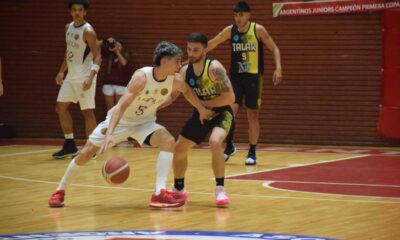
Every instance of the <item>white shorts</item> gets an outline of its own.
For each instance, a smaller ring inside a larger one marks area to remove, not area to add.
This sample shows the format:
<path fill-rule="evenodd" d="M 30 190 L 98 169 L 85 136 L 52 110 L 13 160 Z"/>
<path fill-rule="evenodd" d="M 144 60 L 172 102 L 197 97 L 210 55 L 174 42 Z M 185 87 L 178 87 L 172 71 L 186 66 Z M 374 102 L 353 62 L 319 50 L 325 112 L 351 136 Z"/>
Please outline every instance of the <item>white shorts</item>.
<path fill-rule="evenodd" d="M 65 79 L 58 93 L 57 102 L 70 102 L 75 103 L 79 102 L 81 110 L 91 109 L 95 109 L 95 101 L 96 85 L 96 81 L 97 75 L 93 78 L 93 82 L 89 90 L 83 91 L 83 82 L 86 78 L 82 81 L 75 81 L 77 80 L 71 81 Z"/>
<path fill-rule="evenodd" d="M 124 94 L 126 87 L 122 86 L 109 84 L 105 84 L 104 86 L 103 84 L 102 90 L 103 94 L 107 96 L 122 95 Z"/>
<path fill-rule="evenodd" d="M 159 129 L 165 128 L 163 126 L 153 121 L 147 122 L 137 122 L 139 123 L 132 122 L 128 124 L 120 121 L 114 130 L 113 135 L 115 141 L 115 145 L 125 140 L 129 137 L 131 137 L 137 141 L 141 146 L 145 140 L 147 136 Z M 100 123 L 89 137 L 89 141 L 95 146 L 100 147 L 103 143 L 107 129 L 109 125 L 110 118 L 111 117 L 107 116 L 106 120 Z"/>

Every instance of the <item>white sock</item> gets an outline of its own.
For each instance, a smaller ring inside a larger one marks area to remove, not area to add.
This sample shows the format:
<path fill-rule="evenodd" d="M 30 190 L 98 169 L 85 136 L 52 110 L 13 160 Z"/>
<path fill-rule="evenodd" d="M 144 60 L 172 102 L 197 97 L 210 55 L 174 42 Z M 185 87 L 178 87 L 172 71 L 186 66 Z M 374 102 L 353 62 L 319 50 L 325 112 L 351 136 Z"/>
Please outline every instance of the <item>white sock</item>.
<path fill-rule="evenodd" d="M 64 134 L 65 139 L 74 139 L 74 137 L 73 133 L 69 133 L 71 134 Z"/>
<path fill-rule="evenodd" d="M 160 151 L 157 161 L 157 166 L 156 187 L 156 192 L 155 190 L 156 195 L 160 194 L 161 189 L 166 189 L 167 180 L 169 172 L 172 166 L 173 154 L 172 152 Z"/>
<path fill-rule="evenodd" d="M 77 174 L 77 170 L 79 170 L 80 165 L 75 164 L 75 157 L 70 163 L 67 169 L 58 186 L 57 191 L 60 190 L 65 190 L 66 186 L 71 183 L 71 182 L 76 175 Z"/>

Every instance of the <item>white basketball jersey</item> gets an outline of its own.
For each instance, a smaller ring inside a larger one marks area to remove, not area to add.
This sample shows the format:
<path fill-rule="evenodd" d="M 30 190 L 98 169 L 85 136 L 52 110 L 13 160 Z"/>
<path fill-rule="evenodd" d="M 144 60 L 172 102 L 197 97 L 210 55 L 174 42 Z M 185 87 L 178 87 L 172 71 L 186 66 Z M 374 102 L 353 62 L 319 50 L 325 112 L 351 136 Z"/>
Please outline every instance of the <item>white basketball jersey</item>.
<path fill-rule="evenodd" d="M 82 25 L 78 27 L 74 27 L 74 22 L 71 22 L 68 27 L 66 34 L 66 45 L 67 45 L 65 58 L 67 63 L 68 69 L 68 73 L 66 77 L 67 80 L 82 80 L 82 78 L 86 77 L 90 74 L 91 68 L 93 61 L 93 56 L 88 45 L 83 39 L 83 34 L 85 29 L 92 26 L 86 22 Z"/>
<path fill-rule="evenodd" d="M 156 121 L 156 114 L 158 107 L 168 99 L 171 94 L 172 90 L 173 83 L 175 76 L 169 75 L 165 80 L 161 81 L 156 81 L 153 76 L 153 67 L 145 67 L 138 70 L 145 72 L 146 78 L 146 84 L 144 88 L 137 96 L 133 101 L 130 106 L 126 109 L 120 121 L 129 122 L 139 122 Z"/>

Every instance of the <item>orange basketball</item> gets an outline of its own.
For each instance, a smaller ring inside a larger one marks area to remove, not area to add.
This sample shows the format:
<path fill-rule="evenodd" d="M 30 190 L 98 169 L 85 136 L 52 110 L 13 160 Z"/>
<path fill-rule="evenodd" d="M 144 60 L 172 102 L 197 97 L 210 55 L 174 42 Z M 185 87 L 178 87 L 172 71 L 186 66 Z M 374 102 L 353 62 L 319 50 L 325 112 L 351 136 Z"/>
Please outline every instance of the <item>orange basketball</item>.
<path fill-rule="evenodd" d="M 129 176 L 130 170 L 128 163 L 123 159 L 119 157 L 111 157 L 111 158 L 107 160 L 104 164 L 102 169 L 102 173 L 106 181 L 111 184 L 120 184 L 126 181 Z"/>

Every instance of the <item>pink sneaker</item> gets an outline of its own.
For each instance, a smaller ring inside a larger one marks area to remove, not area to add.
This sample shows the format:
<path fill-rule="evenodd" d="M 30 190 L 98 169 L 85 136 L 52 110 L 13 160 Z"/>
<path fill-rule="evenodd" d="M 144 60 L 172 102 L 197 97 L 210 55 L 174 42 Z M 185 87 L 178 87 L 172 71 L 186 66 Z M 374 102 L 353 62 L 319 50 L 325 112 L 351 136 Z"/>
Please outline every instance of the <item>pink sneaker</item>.
<path fill-rule="evenodd" d="M 180 200 L 187 201 L 188 195 L 187 191 L 184 189 L 180 191 L 178 190 L 174 187 L 171 191 L 169 191 L 175 199 Z"/>
<path fill-rule="evenodd" d="M 149 206 L 151 207 L 158 208 L 170 208 L 179 207 L 185 204 L 185 200 L 181 199 L 175 199 L 171 193 L 164 189 L 161 189 L 160 195 L 152 194 L 151 199 Z"/>
<path fill-rule="evenodd" d="M 59 208 L 64 206 L 64 201 L 65 191 L 63 190 L 59 190 L 55 192 L 51 195 L 51 197 L 48 202 L 49 206 L 49 207 L 54 208 Z"/>
<path fill-rule="evenodd" d="M 228 196 L 227 196 L 223 186 L 217 186 L 215 195 L 216 197 L 215 203 L 217 207 L 227 207 L 229 204 L 229 200 Z"/>

